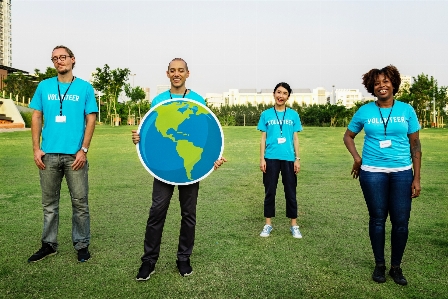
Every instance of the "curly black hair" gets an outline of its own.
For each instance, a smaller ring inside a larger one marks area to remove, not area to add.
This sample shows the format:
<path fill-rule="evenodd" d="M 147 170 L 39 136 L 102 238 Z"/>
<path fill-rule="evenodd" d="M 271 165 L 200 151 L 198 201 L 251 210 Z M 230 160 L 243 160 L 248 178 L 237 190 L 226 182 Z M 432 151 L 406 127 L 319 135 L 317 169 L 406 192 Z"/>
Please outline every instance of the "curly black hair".
<path fill-rule="evenodd" d="M 399 72 L 397 68 L 393 65 L 389 65 L 381 69 L 372 69 L 366 73 L 362 76 L 363 82 L 362 82 L 368 92 L 375 96 L 374 91 L 374 86 L 375 82 L 380 74 L 384 75 L 386 77 L 391 81 L 393 88 L 393 96 L 398 92 L 401 82 L 401 77 Z"/>

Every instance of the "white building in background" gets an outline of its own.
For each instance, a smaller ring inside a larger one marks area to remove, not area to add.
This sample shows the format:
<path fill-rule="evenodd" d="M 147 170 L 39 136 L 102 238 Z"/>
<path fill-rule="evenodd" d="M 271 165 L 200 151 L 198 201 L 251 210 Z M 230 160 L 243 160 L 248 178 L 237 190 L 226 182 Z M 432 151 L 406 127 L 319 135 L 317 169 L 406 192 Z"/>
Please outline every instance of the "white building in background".
<path fill-rule="evenodd" d="M 150 100 L 150 88 L 146 87 L 142 88 L 145 93 L 145 95 L 146 95 L 144 100 L 149 102 Z"/>
<path fill-rule="evenodd" d="M 166 91 L 169 89 L 170 89 L 170 85 L 157 85 L 157 95 Z"/>
<path fill-rule="evenodd" d="M 207 103 L 211 106 L 215 107 L 219 107 L 223 105 L 223 94 L 221 93 L 206 93 L 206 97 Z"/>
<path fill-rule="evenodd" d="M 263 104 L 272 105 L 274 104 L 273 89 L 263 89 L 259 90 L 253 89 L 230 89 L 229 91 L 221 93 L 206 93 L 206 98 L 209 105 L 216 107 L 227 105 L 244 105 L 249 104 L 254 105 Z M 312 90 L 310 89 L 293 89 L 287 104 L 291 105 L 295 102 L 300 105 L 326 104 L 330 101 L 331 92 L 327 92 L 324 88 L 320 87 Z"/>
<path fill-rule="evenodd" d="M 12 67 L 12 40 L 11 17 L 11 0 L 2 0 L 0 3 L 0 64 L 5 66 Z"/>
<path fill-rule="evenodd" d="M 336 103 L 334 104 L 341 105 L 342 105 L 348 108 L 349 108 L 353 107 L 356 102 L 363 101 L 364 98 L 362 94 L 359 90 L 360 89 L 336 89 L 335 92 L 335 97 Z"/>

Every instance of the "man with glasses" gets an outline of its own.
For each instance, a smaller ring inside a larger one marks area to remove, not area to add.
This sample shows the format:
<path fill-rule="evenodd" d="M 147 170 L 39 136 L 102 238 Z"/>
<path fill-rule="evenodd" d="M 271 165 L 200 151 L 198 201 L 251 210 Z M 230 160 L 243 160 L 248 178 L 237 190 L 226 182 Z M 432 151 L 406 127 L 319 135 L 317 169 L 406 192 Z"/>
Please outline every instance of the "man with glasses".
<path fill-rule="evenodd" d="M 74 76 L 72 72 L 75 65 L 75 57 L 72 51 L 64 46 L 58 46 L 53 49 L 51 60 L 59 76 L 40 81 L 29 107 L 34 109 L 31 128 L 34 157 L 34 161 L 39 169 L 44 219 L 41 248 L 29 258 L 27 262 L 36 262 L 57 253 L 58 244 L 57 239 L 59 219 L 59 203 L 62 178 L 65 176 L 72 202 L 72 240 L 79 262 L 85 262 L 91 257 L 88 248 L 90 241 L 90 218 L 88 202 L 88 168 L 87 153 L 95 127 L 96 117 L 98 110 L 92 86 L 87 82 Z M 45 118 L 44 125 L 42 129 L 43 118 Z M 41 134 L 43 139 L 40 144 Z"/>

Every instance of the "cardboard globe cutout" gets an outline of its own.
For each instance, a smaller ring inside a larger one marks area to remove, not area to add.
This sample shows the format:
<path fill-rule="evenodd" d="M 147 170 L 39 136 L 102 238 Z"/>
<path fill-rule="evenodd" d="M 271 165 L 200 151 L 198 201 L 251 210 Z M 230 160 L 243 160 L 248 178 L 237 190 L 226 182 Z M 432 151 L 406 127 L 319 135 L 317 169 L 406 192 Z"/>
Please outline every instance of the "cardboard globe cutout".
<path fill-rule="evenodd" d="M 151 108 L 144 117 L 138 129 L 140 141 L 136 146 L 138 155 L 143 165 L 149 173 L 161 181 L 174 185 L 186 185 L 195 183 L 207 177 L 213 170 L 215 161 L 221 157 L 224 149 L 224 141 L 222 128 L 218 120 L 211 110 L 204 105 L 188 98 L 166 100 Z"/>

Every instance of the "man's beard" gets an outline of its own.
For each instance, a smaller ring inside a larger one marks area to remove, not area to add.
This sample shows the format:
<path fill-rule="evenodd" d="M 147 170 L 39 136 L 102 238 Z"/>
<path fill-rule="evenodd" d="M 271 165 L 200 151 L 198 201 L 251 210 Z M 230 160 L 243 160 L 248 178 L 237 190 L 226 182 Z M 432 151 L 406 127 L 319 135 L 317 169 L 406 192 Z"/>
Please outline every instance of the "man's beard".
<path fill-rule="evenodd" d="M 58 71 L 59 74 L 64 75 L 68 73 L 69 71 L 69 69 L 64 69 L 60 71 Z"/>

